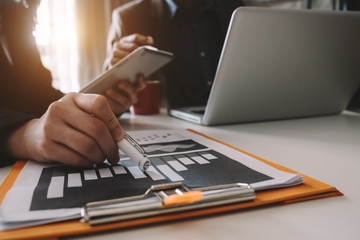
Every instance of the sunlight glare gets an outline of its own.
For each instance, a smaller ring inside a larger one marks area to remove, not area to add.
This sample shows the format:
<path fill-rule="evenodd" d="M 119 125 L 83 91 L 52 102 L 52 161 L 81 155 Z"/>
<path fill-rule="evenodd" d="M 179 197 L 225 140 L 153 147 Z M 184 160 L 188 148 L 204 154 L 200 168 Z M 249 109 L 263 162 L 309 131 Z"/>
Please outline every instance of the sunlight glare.
<path fill-rule="evenodd" d="M 77 38 L 76 33 L 76 27 L 73 8 L 74 4 L 73 5 L 74 0 L 65 0 L 61 1 L 47 0 L 41 0 L 37 12 L 37 22 L 34 34 L 36 39 L 36 43 L 40 46 L 45 46 L 49 47 L 49 45 L 57 46 L 64 45 L 68 46 L 72 46 L 76 45 Z"/>

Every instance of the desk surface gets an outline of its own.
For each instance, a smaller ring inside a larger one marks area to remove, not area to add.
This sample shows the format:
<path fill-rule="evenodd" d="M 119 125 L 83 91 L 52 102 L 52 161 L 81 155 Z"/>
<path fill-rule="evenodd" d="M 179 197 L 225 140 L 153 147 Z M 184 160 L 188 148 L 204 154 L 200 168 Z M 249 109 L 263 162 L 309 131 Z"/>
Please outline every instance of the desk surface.
<path fill-rule="evenodd" d="M 65 238 L 69 239 L 144 239 L 148 240 L 189 239 L 253 239 L 360 239 L 360 115 L 347 112 L 342 115 L 291 120 L 244 124 L 209 127 L 200 126 L 169 117 L 164 114 L 149 116 L 134 116 L 126 113 L 120 120 L 125 130 L 176 129 L 190 128 L 271 161 L 292 169 L 326 183 L 335 187 L 344 193 L 344 197 L 334 197 L 303 202 L 286 205 L 266 207 L 223 214 L 135 228 L 77 237 Z M 9 168 L 2 168 L 0 172 L 0 181 L 4 178 Z"/>

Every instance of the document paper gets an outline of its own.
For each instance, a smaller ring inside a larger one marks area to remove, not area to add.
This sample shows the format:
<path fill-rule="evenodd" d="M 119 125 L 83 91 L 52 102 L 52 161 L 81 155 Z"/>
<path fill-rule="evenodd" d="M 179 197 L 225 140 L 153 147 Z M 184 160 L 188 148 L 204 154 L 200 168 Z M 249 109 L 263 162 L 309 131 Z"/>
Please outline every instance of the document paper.
<path fill-rule="evenodd" d="M 0 228 L 5 229 L 21 227 L 31 225 L 80 217 L 80 208 L 88 202 L 125 197 L 143 194 L 152 185 L 180 181 L 192 188 L 233 183 L 249 183 L 256 190 L 293 186 L 303 182 L 301 175 L 284 172 L 276 169 L 244 153 L 200 135 L 186 130 L 149 130 L 128 132 L 147 152 L 152 165 L 146 172 L 141 171 L 124 153 L 120 152 L 121 161 L 115 165 L 111 165 L 106 162 L 102 164 L 89 169 L 80 169 L 58 164 L 44 164 L 33 161 L 28 161 L 21 172 L 12 188 L 5 197 L 1 207 L 1 217 Z"/>

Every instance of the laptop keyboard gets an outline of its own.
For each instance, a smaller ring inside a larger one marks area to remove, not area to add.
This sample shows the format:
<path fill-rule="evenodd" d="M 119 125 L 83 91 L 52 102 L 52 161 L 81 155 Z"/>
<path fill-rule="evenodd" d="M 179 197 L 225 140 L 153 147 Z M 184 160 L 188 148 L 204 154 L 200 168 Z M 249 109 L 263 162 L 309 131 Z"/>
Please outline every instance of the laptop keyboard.
<path fill-rule="evenodd" d="M 202 114 L 202 116 L 205 112 L 205 110 L 204 109 L 201 109 L 197 110 L 192 110 L 189 112 L 197 114 Z"/>

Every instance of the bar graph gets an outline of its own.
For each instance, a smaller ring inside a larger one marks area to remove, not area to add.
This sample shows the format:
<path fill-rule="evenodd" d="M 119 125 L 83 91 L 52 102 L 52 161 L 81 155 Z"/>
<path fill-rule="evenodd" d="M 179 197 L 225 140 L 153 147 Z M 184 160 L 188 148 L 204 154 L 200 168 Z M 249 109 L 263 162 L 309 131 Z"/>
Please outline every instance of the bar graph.
<path fill-rule="evenodd" d="M 144 147 L 152 150 L 151 154 L 149 155 L 152 165 L 146 172 L 141 171 L 136 164 L 125 155 L 121 155 L 121 161 L 115 165 L 105 164 L 89 169 L 78 169 L 65 166 L 48 167 L 43 169 L 39 182 L 34 192 L 30 210 L 44 210 L 48 209 L 80 207 L 88 202 L 109 199 L 132 196 L 142 194 L 152 185 L 164 183 L 181 181 L 191 187 L 200 187 L 204 186 L 239 182 L 240 183 L 252 183 L 271 179 L 270 177 L 255 171 L 236 161 L 214 150 L 208 148 L 192 140 L 183 140 L 179 141 L 144 145 Z"/>

